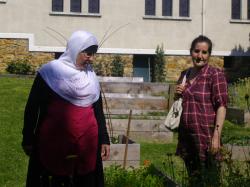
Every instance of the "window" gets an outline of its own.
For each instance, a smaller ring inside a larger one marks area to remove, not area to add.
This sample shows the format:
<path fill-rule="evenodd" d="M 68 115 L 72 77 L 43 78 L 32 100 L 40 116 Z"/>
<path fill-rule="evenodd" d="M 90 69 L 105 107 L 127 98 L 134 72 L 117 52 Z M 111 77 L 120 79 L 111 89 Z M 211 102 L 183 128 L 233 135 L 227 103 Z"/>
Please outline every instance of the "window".
<path fill-rule="evenodd" d="M 99 0 L 89 0 L 88 3 L 88 12 L 91 13 L 99 13 Z"/>
<path fill-rule="evenodd" d="M 250 20 L 250 0 L 248 0 L 247 3 L 247 19 Z"/>
<path fill-rule="evenodd" d="M 189 17 L 189 0 L 180 0 L 179 3 L 179 16 L 182 17 Z"/>
<path fill-rule="evenodd" d="M 59 12 L 63 12 L 63 0 L 52 0 L 52 11 Z"/>
<path fill-rule="evenodd" d="M 231 17 L 233 19 L 241 19 L 241 0 L 232 0 L 232 4 Z"/>
<path fill-rule="evenodd" d="M 156 6 L 155 0 L 145 0 L 145 15 L 155 15 L 155 4 Z"/>
<path fill-rule="evenodd" d="M 172 0 L 162 0 L 162 15 L 165 16 L 172 16 Z"/>
<path fill-rule="evenodd" d="M 73 12 L 79 12 L 77 13 L 81 12 L 81 0 L 71 0 L 70 3 L 70 11 Z"/>

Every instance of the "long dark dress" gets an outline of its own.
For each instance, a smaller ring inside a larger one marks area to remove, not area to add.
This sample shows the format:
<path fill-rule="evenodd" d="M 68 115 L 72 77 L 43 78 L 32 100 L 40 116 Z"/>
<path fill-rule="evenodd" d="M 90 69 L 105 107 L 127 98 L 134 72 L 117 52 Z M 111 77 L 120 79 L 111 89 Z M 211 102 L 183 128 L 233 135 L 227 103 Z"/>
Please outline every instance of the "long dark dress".
<path fill-rule="evenodd" d="M 41 164 L 41 155 L 47 155 L 39 152 L 41 146 L 39 140 L 43 138 L 40 133 L 41 125 L 43 125 L 44 119 L 48 118 L 49 111 L 51 107 L 51 103 L 57 101 L 64 106 L 69 107 L 66 100 L 64 100 L 48 87 L 44 80 L 43 80 L 39 74 L 35 78 L 32 88 L 26 105 L 24 117 L 23 140 L 22 145 L 25 146 L 33 145 L 33 150 L 30 156 L 27 178 L 26 187 L 47 186 L 58 186 L 59 183 L 63 183 L 65 186 L 74 184 L 74 186 L 93 186 L 99 187 L 104 186 L 103 173 L 103 169 L 101 157 L 101 152 L 100 154 L 102 144 L 109 144 L 109 137 L 107 132 L 105 119 L 102 107 L 102 101 L 101 97 L 92 105 L 94 117 L 96 119 L 98 130 L 98 140 L 96 159 L 96 166 L 94 170 L 86 173 L 81 172 L 72 178 L 71 177 L 55 174 L 45 167 L 44 164 Z M 76 167 L 76 172 L 80 169 Z M 94 147 L 92 152 L 96 149 Z M 54 176 L 51 179 L 50 176 Z M 55 147 L 52 146 L 53 150 Z M 92 111 L 88 109 L 88 111 Z"/>

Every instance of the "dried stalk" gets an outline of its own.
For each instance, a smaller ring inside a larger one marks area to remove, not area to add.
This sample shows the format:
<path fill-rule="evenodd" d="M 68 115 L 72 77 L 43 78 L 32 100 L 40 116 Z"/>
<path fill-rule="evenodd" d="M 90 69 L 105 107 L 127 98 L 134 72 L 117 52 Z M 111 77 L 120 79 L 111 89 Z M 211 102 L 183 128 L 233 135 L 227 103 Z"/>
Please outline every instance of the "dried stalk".
<path fill-rule="evenodd" d="M 104 99 L 106 112 L 107 114 L 108 124 L 110 135 L 110 139 L 113 140 L 113 130 L 111 118 L 111 114 L 110 116 L 111 113 L 109 109 L 107 101 L 103 90 L 101 84 L 100 85 L 101 92 L 102 94 Z"/>
<path fill-rule="evenodd" d="M 125 139 L 126 137 L 126 142 L 124 156 L 123 168 L 125 169 L 126 167 L 127 158 L 128 144 L 129 137 L 130 127 L 132 112 L 132 111 L 130 108 L 129 118 L 127 131 L 126 135 Z"/>

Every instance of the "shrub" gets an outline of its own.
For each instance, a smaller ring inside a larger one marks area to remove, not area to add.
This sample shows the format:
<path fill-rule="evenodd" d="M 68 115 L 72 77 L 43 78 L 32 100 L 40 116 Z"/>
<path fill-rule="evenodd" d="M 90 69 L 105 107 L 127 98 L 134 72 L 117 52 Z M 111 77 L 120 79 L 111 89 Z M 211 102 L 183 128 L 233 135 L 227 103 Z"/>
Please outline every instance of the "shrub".
<path fill-rule="evenodd" d="M 181 161 L 183 163 L 182 165 L 179 161 L 180 158 L 177 157 L 173 154 L 167 154 L 166 160 L 164 158 L 162 171 L 174 181 L 178 184 L 183 187 L 187 187 L 190 186 L 188 181 L 191 180 L 196 180 L 199 182 L 204 183 L 199 185 L 204 186 L 214 186 L 233 187 L 237 186 L 244 187 L 248 187 L 250 183 L 250 164 L 249 160 L 242 161 L 232 160 L 231 156 L 231 152 L 226 150 L 227 149 L 221 149 L 221 154 L 223 159 L 220 163 L 221 167 L 221 171 L 218 177 L 217 172 L 207 171 L 202 171 L 208 173 L 204 174 L 204 178 L 195 179 L 194 177 L 190 178 L 188 177 L 184 163 Z M 221 185 L 215 184 L 217 183 L 215 179 L 217 178 L 219 177 L 220 181 Z M 210 162 L 214 162 L 216 161 L 212 159 L 214 158 L 210 158 Z"/>
<path fill-rule="evenodd" d="M 165 63 L 164 52 L 163 45 L 159 46 L 159 44 L 156 49 L 156 54 L 154 62 L 154 70 L 152 74 L 152 81 L 155 82 L 164 82 L 165 80 L 166 74 L 165 67 Z"/>
<path fill-rule="evenodd" d="M 114 58 L 111 64 L 112 68 L 111 71 L 111 75 L 117 77 L 123 77 L 124 71 L 124 64 L 121 57 L 119 55 L 115 55 L 117 56 L 114 56 Z"/>
<path fill-rule="evenodd" d="M 93 67 L 97 76 L 104 76 L 103 67 L 102 63 L 95 63 L 94 62 Z"/>
<path fill-rule="evenodd" d="M 127 170 L 119 166 L 118 166 L 113 165 L 105 169 L 105 186 L 114 187 L 118 187 L 116 186 L 123 187 L 142 187 L 140 186 L 147 187 L 163 187 L 164 183 L 162 178 L 156 175 L 153 165 L 145 166 L 135 169 L 131 169 L 131 168 Z"/>
<path fill-rule="evenodd" d="M 18 60 L 13 60 L 9 63 L 8 64 L 8 65 L 6 69 L 6 71 L 12 74 L 35 74 L 35 71 L 33 67 L 29 64 L 27 59 L 16 59 Z"/>

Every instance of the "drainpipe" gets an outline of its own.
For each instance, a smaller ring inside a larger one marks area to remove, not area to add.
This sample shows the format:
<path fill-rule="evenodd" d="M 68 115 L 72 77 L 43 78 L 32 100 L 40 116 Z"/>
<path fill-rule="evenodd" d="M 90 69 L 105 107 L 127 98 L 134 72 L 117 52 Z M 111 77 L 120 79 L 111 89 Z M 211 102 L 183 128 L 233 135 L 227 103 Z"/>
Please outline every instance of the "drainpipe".
<path fill-rule="evenodd" d="M 201 34 L 204 35 L 205 33 L 205 0 L 202 0 L 202 4 L 201 17 Z"/>

